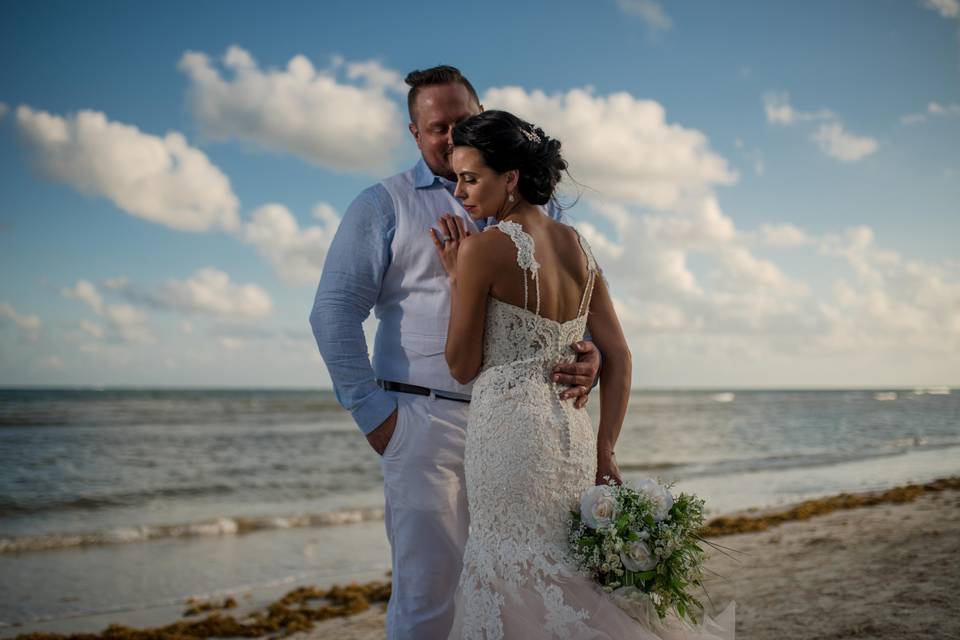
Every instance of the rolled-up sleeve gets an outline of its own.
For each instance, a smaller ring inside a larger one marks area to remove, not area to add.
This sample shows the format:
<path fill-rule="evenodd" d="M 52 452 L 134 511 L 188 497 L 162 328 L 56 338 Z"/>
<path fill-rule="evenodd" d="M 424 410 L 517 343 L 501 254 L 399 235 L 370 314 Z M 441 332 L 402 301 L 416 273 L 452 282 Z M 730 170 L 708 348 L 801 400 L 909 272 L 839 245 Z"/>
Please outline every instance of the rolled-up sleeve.
<path fill-rule="evenodd" d="M 347 209 L 328 251 L 309 320 L 320 352 L 330 374 L 338 402 L 350 412 L 362 433 L 368 434 L 385 421 L 396 408 L 395 398 L 377 386 L 362 325 L 377 301 L 383 278 L 391 258 L 390 250 L 395 229 L 396 216 L 392 200 L 383 185 L 375 185 L 362 192 Z"/>

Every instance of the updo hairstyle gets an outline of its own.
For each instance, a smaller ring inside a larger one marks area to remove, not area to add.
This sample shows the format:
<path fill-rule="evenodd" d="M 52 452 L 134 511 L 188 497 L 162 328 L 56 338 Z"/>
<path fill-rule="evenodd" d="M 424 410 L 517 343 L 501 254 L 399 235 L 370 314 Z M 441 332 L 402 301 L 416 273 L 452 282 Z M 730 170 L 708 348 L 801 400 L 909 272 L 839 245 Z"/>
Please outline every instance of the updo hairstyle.
<path fill-rule="evenodd" d="M 561 141 L 549 137 L 539 128 L 505 111 L 490 110 L 484 111 L 457 124 L 453 131 L 453 145 L 476 148 L 481 154 L 487 166 L 500 174 L 514 169 L 519 171 L 518 191 L 525 200 L 535 205 L 543 205 L 550 201 L 567 163 L 560 154 Z"/>

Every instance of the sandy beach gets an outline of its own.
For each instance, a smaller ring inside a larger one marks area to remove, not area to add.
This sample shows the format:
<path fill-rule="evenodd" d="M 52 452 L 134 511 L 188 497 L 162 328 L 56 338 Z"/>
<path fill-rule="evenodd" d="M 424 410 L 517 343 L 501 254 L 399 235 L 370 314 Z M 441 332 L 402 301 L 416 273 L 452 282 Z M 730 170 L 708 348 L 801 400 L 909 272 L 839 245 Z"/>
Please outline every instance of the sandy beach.
<path fill-rule="evenodd" d="M 877 640 L 960 638 L 960 618 L 953 609 L 960 586 L 960 490 L 955 482 L 952 489 L 925 491 L 909 502 L 880 504 L 841 509 L 806 519 L 775 523 L 766 530 L 715 537 L 711 540 L 737 551 L 729 556 L 713 552 L 707 567 L 718 575 L 705 583 L 713 603 L 720 609 L 733 598 L 737 604 L 736 636 L 743 640 L 784 640 L 866 638 Z M 372 640 L 383 637 L 383 614 L 379 607 L 360 615 L 321 624 L 310 632 L 297 635 L 300 640 L 335 638 L 346 640 Z M 747 513 L 742 517 L 763 523 L 763 514 Z"/>
<path fill-rule="evenodd" d="M 732 550 L 726 553 L 712 551 L 707 567 L 711 576 L 705 584 L 717 611 L 732 599 L 737 601 L 737 637 L 746 640 L 871 638 L 875 639 L 960 638 L 960 618 L 950 609 L 960 588 L 960 477 L 918 485 L 911 485 L 869 494 L 847 494 L 809 501 L 784 509 L 742 512 L 711 520 L 710 541 Z M 373 640 L 384 636 L 385 583 L 331 593 L 326 601 L 311 599 L 318 591 L 300 590 L 260 610 L 241 604 L 235 609 L 197 615 L 171 626 L 141 632 L 143 625 L 127 620 L 100 637 L 127 638 L 241 635 L 241 625 L 254 621 L 265 637 L 291 631 L 297 640 Z M 22 639 L 97 638 L 93 635 L 56 635 L 38 627 L 18 636 Z M 304 616 L 295 612 L 303 603 L 317 613 Z"/>
<path fill-rule="evenodd" d="M 955 489 L 924 493 L 911 502 L 896 504 L 886 503 L 838 511 L 804 520 L 783 523 L 765 531 L 721 537 L 719 543 L 739 550 L 738 561 L 715 553 L 708 566 L 727 579 L 712 581 L 708 588 L 715 603 L 737 600 L 737 637 L 745 640 L 870 638 L 881 639 L 960 638 L 960 619 L 952 609 L 960 586 L 960 491 Z"/>

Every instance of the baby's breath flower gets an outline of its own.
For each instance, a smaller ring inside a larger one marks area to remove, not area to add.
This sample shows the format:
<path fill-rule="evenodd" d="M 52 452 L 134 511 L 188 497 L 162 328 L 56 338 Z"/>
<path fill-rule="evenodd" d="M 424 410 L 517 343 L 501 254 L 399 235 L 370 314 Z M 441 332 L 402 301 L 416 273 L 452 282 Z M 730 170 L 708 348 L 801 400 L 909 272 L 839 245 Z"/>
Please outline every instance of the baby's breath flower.
<path fill-rule="evenodd" d="M 692 585 L 700 580 L 705 555 L 694 536 L 703 526 L 703 500 L 683 492 L 675 497 L 669 491 L 671 485 L 649 479 L 636 486 L 612 485 L 592 489 L 592 500 L 581 500 L 581 509 L 571 515 L 570 535 L 571 555 L 582 571 L 593 576 L 608 594 L 629 589 L 652 604 L 647 610 L 654 610 L 661 619 L 672 609 L 680 616 L 695 620 L 702 607 L 693 594 L 673 585 L 680 584 Z M 653 569 L 632 571 L 625 568 L 622 558 L 627 551 L 631 566 Z M 649 552 L 649 560 L 645 561 L 643 551 L 645 547 Z"/>

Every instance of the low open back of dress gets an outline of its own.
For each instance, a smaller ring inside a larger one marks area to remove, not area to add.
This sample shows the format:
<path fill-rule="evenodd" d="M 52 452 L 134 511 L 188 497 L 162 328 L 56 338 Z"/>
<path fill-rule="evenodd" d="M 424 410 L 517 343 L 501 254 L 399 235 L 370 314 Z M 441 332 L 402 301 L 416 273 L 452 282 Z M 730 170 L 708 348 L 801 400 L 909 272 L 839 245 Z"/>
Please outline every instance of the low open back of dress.
<path fill-rule="evenodd" d="M 539 272 L 540 266 L 535 257 L 535 246 L 533 237 L 523 229 L 521 224 L 511 221 L 502 221 L 498 225 L 487 227 L 485 231 L 500 230 L 511 239 L 517 250 L 517 263 L 524 274 L 524 297 L 523 310 L 529 310 L 529 280 L 534 283 L 536 303 L 533 313 L 540 316 L 540 309 L 541 297 Z M 551 320 L 560 324 L 578 319 L 588 311 L 597 269 L 596 262 L 588 245 L 581 235 L 577 231 L 578 243 L 586 258 L 588 275 L 576 316 L 567 321 Z M 492 298 L 503 304 L 511 304 L 502 300 Z"/>

